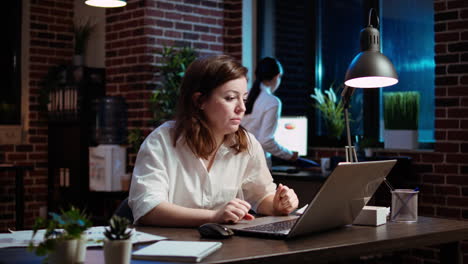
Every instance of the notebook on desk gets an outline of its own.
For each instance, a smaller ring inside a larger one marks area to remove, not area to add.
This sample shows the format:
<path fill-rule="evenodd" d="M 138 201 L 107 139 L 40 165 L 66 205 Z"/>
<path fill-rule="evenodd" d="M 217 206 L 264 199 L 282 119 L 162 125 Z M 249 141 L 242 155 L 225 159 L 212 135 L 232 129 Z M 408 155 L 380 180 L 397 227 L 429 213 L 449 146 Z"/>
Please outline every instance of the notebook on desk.
<path fill-rule="evenodd" d="M 352 224 L 355 219 L 396 163 L 396 160 L 386 160 L 384 161 L 377 161 L 353 163 L 339 163 L 327 179 L 315 196 L 310 198 L 311 200 L 308 206 L 300 216 L 295 215 L 283 216 L 272 216 L 260 217 L 250 221 L 242 221 L 234 225 L 227 226 L 239 235 L 246 235 L 263 237 L 286 238 L 286 239 Z"/>

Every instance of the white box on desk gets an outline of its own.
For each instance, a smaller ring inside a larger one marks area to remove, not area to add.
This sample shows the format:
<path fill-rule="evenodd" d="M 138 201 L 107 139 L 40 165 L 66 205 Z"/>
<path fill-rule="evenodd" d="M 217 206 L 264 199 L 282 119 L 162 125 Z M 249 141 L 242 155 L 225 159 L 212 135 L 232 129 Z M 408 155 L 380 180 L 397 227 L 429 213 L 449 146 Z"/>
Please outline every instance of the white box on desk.
<path fill-rule="evenodd" d="M 363 225 L 378 226 L 386 223 L 387 221 L 387 217 L 390 211 L 391 210 L 387 207 L 371 206 L 364 206 L 364 207 L 360 213 L 356 218 L 353 223 L 355 225 Z"/>
<path fill-rule="evenodd" d="M 121 179 L 125 176 L 126 164 L 126 148 L 119 145 L 99 145 L 96 147 L 89 147 L 89 187 L 91 191 L 121 191 L 122 189 Z"/>

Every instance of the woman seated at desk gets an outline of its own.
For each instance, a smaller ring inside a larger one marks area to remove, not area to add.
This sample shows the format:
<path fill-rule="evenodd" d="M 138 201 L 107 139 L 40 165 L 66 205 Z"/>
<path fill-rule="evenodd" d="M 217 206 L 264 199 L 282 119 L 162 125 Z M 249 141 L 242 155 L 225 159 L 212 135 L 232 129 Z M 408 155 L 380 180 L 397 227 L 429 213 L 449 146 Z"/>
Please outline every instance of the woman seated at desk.
<path fill-rule="evenodd" d="M 298 200 L 294 190 L 280 184 L 277 189 L 268 169 L 261 146 L 254 136 L 248 133 L 240 124 L 245 112 L 245 99 L 247 95 L 247 69 L 229 56 L 220 55 L 197 59 L 188 68 L 182 82 L 175 120 L 164 123 L 149 135 L 143 143 L 137 156 L 130 189 L 129 202 L 136 223 L 147 225 L 172 226 L 197 226 L 208 222 L 227 223 L 235 223 L 243 219 L 249 220 L 254 218 L 248 213 L 251 208 L 257 213 L 268 215 L 287 215 L 297 208 Z"/>

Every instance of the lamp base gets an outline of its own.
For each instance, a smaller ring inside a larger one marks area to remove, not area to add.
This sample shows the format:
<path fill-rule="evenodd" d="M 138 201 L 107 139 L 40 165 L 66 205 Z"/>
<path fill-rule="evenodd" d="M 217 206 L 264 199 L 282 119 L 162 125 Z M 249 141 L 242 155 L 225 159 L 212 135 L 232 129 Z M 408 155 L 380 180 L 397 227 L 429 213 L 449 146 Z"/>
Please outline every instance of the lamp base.
<path fill-rule="evenodd" d="M 354 146 L 345 146 L 346 163 L 347 162 L 358 162 L 358 160 L 355 148 Z"/>

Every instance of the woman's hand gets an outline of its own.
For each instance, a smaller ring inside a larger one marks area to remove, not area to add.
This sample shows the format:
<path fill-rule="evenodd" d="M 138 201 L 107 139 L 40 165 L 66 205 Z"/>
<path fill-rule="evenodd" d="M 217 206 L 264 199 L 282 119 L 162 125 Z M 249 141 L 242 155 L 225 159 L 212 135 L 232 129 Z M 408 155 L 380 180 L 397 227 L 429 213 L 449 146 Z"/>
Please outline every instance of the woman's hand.
<path fill-rule="evenodd" d="M 293 151 L 293 155 L 290 160 L 291 161 L 297 161 L 297 160 L 299 157 L 299 155 L 297 151 Z"/>
<path fill-rule="evenodd" d="M 251 207 L 249 203 L 241 199 L 235 198 L 229 202 L 224 206 L 216 211 L 213 217 L 213 222 L 220 223 L 235 223 L 243 219 L 246 220 L 252 220 L 256 217 L 248 213 Z"/>
<path fill-rule="evenodd" d="M 286 215 L 297 209 L 299 203 L 298 198 L 293 189 L 288 188 L 288 187 L 281 184 L 279 184 L 274 197 L 273 200 L 273 210 L 275 215 Z"/>

